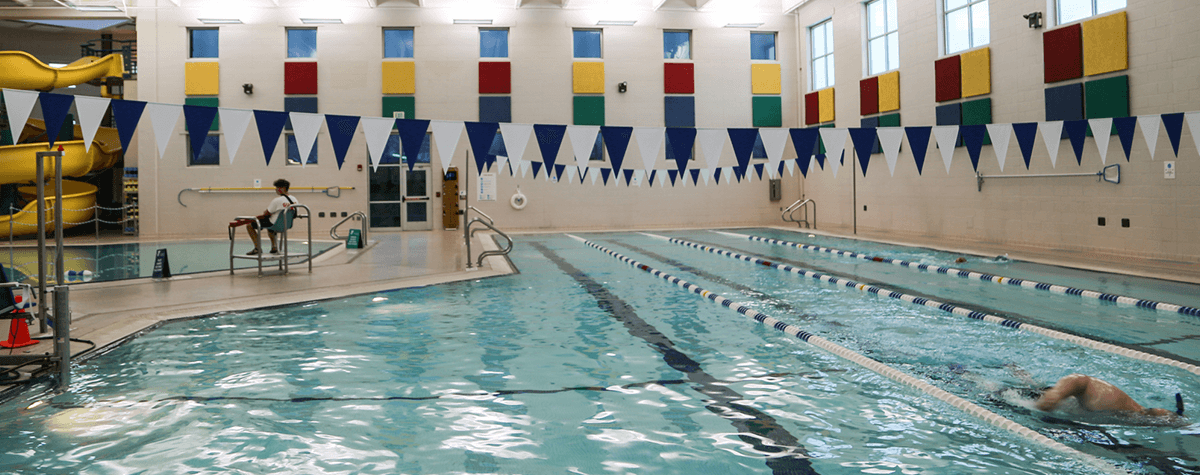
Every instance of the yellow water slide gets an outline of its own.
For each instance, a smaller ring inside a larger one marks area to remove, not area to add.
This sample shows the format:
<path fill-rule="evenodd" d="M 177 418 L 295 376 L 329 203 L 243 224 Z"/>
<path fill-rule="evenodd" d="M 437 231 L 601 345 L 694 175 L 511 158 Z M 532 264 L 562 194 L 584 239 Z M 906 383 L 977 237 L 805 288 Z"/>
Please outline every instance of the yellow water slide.
<path fill-rule="evenodd" d="M 79 84 L 106 77 L 121 77 L 123 73 L 123 61 L 120 54 L 112 54 L 102 58 L 86 57 L 61 68 L 50 67 L 27 53 L 14 51 L 0 51 L 0 87 L 14 89 L 48 90 Z M 90 148 L 86 150 L 80 129 L 76 125 L 72 141 L 56 141 L 54 149 L 63 149 L 63 177 L 78 177 L 114 166 L 120 160 L 121 148 L 118 132 L 112 128 L 99 128 Z M 24 143 L 46 133 L 44 122 L 30 119 L 19 134 L 14 133 L 17 145 L 0 147 L 0 184 L 34 183 L 36 175 L 36 152 L 52 150 L 48 143 Z M 97 187 L 86 183 L 64 180 L 63 191 L 64 227 L 71 227 L 90 220 L 94 214 Z M 6 237 L 10 231 L 13 236 L 36 234 L 36 202 L 31 202 L 22 209 L 9 215 L 9 210 L 0 210 L 0 237 Z M 45 175 L 52 178 L 55 173 L 53 160 L 45 160 Z M 34 192 L 32 187 L 23 187 L 19 190 L 23 198 L 29 199 Z M 48 186 L 47 208 L 53 209 L 53 188 Z"/>

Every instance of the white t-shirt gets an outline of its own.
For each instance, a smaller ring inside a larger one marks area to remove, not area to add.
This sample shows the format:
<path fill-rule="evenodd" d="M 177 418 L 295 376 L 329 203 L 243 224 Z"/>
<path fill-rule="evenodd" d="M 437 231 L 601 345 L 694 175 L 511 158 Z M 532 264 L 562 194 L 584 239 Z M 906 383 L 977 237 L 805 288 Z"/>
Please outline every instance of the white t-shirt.
<path fill-rule="evenodd" d="M 279 212 L 289 205 L 298 203 L 298 201 L 293 197 L 281 195 L 275 198 L 268 206 L 267 210 L 273 217 L 278 216 Z M 290 202 L 288 198 L 292 198 Z"/>

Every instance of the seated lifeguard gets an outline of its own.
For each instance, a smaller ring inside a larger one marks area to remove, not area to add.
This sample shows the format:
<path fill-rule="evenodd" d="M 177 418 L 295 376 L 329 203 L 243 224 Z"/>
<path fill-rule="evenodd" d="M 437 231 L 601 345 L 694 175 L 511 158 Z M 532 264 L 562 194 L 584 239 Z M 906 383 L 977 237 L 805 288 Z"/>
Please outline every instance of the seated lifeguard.
<path fill-rule="evenodd" d="M 246 255 L 257 255 L 262 253 L 259 238 L 258 228 L 266 229 L 272 244 L 269 253 L 278 254 L 277 233 L 291 227 L 292 216 L 283 216 L 282 211 L 290 205 L 299 203 L 289 195 L 290 182 L 280 178 L 273 183 L 277 196 L 269 205 L 263 213 L 257 216 L 259 226 L 247 226 L 247 230 L 251 240 L 256 247 Z M 234 221 L 230 226 L 238 226 L 251 223 L 247 220 Z"/>

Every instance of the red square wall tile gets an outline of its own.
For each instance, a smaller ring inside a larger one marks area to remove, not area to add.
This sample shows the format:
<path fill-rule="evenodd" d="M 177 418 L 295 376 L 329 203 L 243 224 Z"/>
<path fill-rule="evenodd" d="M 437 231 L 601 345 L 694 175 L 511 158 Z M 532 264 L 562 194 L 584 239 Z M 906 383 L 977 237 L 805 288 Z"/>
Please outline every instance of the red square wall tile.
<path fill-rule="evenodd" d="M 879 80 L 877 76 L 871 78 L 860 80 L 860 115 L 871 115 L 879 112 Z"/>
<path fill-rule="evenodd" d="M 935 61 L 936 102 L 940 102 L 957 99 L 961 98 L 961 63 L 960 56 L 956 56 L 945 58 Z"/>
<path fill-rule="evenodd" d="M 511 94 L 511 62 L 479 62 L 479 94 Z"/>
<path fill-rule="evenodd" d="M 694 65 L 690 63 L 664 63 L 664 92 L 668 94 L 694 94 Z"/>
<path fill-rule="evenodd" d="M 819 97 L 818 91 L 804 95 L 805 107 L 805 124 L 808 125 L 816 124 L 820 122 Z"/>
<path fill-rule="evenodd" d="M 284 62 L 285 76 L 284 94 L 318 94 L 317 66 L 317 62 Z"/>
<path fill-rule="evenodd" d="M 1082 31 L 1081 24 L 1075 24 L 1070 26 L 1054 30 L 1046 31 L 1043 36 L 1044 52 L 1044 73 L 1045 83 L 1051 83 L 1070 79 L 1081 78 L 1083 74 Z"/>

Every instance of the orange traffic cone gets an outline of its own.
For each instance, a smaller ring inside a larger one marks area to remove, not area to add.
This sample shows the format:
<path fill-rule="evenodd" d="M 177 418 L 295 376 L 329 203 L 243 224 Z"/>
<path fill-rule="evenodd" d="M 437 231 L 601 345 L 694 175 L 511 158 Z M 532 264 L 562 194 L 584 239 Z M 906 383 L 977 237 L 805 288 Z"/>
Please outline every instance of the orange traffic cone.
<path fill-rule="evenodd" d="M 8 340 L 0 342 L 0 347 L 9 348 L 17 348 L 36 344 L 38 342 L 31 339 L 25 317 L 15 318 L 11 320 Z M 22 295 L 14 295 L 14 302 L 18 304 L 22 302 Z M 20 314 L 26 314 L 23 308 L 13 313 Z"/>

